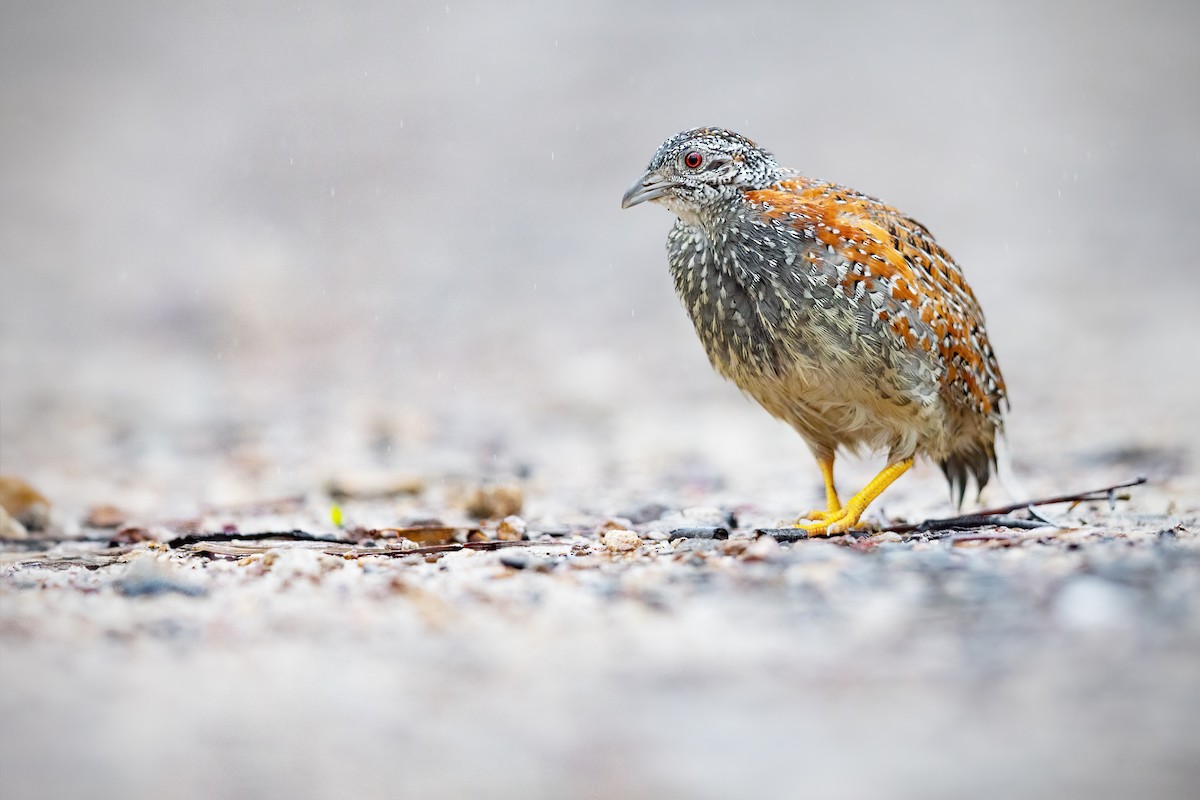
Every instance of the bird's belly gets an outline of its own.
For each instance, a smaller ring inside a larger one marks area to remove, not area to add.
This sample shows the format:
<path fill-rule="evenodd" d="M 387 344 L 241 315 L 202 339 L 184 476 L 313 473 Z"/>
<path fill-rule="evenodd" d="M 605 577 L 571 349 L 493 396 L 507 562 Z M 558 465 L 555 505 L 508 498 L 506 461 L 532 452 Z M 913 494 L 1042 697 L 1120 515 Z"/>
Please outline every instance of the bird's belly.
<path fill-rule="evenodd" d="M 875 353 L 852 358 L 824 359 L 811 353 L 790 352 L 777 372 L 763 371 L 753 364 L 728 362 L 718 369 L 774 416 L 797 430 L 814 449 L 886 450 L 906 458 L 918 451 L 934 454 L 943 450 L 946 430 L 945 406 L 938 394 L 936 379 L 923 374 L 912 365 L 900 365 Z"/>

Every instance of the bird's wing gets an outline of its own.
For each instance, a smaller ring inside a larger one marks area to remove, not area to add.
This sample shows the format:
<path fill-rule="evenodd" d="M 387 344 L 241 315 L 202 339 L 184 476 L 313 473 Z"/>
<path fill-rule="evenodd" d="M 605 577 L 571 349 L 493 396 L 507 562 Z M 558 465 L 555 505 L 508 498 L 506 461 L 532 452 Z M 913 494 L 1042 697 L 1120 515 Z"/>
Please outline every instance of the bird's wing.
<path fill-rule="evenodd" d="M 938 353 L 945 368 L 942 378 L 943 394 L 955 402 L 968 404 L 986 415 L 999 414 L 1006 395 L 1004 382 L 985 330 L 983 312 L 957 264 L 922 224 L 872 197 L 832 184 L 799 177 L 782 181 L 767 188 L 746 192 L 746 200 L 761 207 L 767 217 L 788 219 L 793 225 L 811 230 L 816 239 L 835 250 L 849 266 L 840 283 L 852 295 L 863 281 L 867 291 L 886 291 L 895 302 L 875 311 L 908 346 Z"/>

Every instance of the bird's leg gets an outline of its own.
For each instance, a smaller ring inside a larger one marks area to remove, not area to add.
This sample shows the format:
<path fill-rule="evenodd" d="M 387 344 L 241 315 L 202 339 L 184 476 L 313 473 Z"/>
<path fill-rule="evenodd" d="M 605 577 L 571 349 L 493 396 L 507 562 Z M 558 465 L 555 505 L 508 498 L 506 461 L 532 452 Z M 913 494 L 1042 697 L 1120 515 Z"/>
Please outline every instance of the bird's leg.
<path fill-rule="evenodd" d="M 837 518 L 841 515 L 842 506 L 834 482 L 833 472 L 834 456 L 818 456 L 818 462 L 824 482 L 828 507 L 825 511 L 815 510 L 806 513 L 799 518 L 816 521 L 829 521 Z"/>
<path fill-rule="evenodd" d="M 840 510 L 836 516 L 822 518 L 812 523 L 796 523 L 794 527 L 804 530 L 811 536 L 829 535 L 843 533 L 856 525 L 865 509 L 889 486 L 913 465 L 913 459 L 909 458 L 903 461 L 888 465 L 860 491 L 851 498 Z"/>

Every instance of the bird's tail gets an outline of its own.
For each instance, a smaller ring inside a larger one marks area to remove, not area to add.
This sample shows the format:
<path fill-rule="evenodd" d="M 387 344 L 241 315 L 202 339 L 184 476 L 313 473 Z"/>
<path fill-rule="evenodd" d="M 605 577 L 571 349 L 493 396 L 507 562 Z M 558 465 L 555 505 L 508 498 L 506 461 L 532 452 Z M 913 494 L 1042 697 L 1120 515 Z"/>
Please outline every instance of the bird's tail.
<path fill-rule="evenodd" d="M 957 508 L 961 509 L 969 480 L 973 479 L 977 489 L 977 497 L 988 483 L 993 473 L 1006 493 L 1014 502 L 1027 496 L 1012 470 L 1011 454 L 1003 427 L 998 426 L 992 439 L 977 442 L 972 447 L 951 453 L 940 465 L 950 485 L 951 498 Z"/>
<path fill-rule="evenodd" d="M 964 451 L 958 451 L 951 454 L 939 464 L 949 484 L 951 499 L 957 508 L 961 509 L 969 480 L 973 477 L 979 493 L 988 482 L 995 463 L 994 452 L 990 446 Z"/>

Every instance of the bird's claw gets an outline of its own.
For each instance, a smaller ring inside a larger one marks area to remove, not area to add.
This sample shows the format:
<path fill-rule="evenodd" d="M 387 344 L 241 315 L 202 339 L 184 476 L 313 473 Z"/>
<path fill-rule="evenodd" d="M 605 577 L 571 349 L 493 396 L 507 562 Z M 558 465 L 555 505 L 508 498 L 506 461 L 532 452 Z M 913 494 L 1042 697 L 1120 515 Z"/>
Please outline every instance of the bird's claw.
<path fill-rule="evenodd" d="M 809 537 L 829 536 L 845 533 L 858 523 L 860 514 L 846 509 L 836 511 L 816 511 L 810 512 L 797 520 L 791 525 L 794 528 L 806 531 Z"/>

